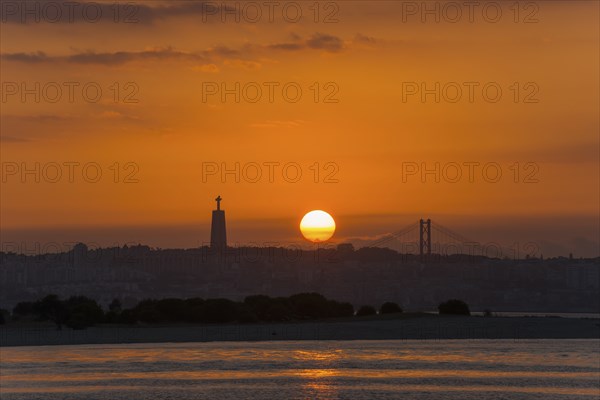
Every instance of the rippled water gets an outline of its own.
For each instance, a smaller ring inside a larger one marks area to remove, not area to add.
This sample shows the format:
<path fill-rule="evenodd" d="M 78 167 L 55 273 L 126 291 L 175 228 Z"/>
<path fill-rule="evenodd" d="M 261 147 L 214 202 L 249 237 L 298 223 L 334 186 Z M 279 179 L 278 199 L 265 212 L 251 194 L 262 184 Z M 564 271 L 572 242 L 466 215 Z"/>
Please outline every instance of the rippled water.
<path fill-rule="evenodd" d="M 0 393 L 2 399 L 99 399 L 103 400 L 170 399 L 369 399 L 545 399 L 600 399 L 600 340 L 467 340 L 419 341 L 393 341 L 211 342 L 207 343 L 52 346 L 1 348 Z"/>

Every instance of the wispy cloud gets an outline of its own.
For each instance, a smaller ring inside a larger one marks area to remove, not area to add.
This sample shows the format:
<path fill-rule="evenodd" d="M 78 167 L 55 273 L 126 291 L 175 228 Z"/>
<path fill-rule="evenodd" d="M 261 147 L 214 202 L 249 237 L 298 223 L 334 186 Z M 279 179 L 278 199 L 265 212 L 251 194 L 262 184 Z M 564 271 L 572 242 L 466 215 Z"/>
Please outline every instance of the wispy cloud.
<path fill-rule="evenodd" d="M 151 2 L 124 2 L 120 3 L 110 2 L 104 2 L 61 0 L 53 0 L 52 4 L 53 10 L 56 9 L 56 14 L 62 17 L 47 21 L 54 24 L 95 23 L 113 23 L 117 20 L 122 23 L 141 24 L 150 24 L 173 17 L 200 16 L 206 16 L 219 13 L 223 11 L 234 11 L 235 7 L 223 3 L 200 1 L 193 1 L 175 2 L 168 4 L 156 5 Z M 26 2 L 12 2 L 6 1 L 2 9 L 1 19 L 3 23 L 28 24 L 35 24 L 40 23 L 29 13 L 25 13 L 23 7 Z M 29 2 L 28 8 L 35 11 L 37 6 L 40 10 L 43 5 L 44 1 Z M 212 18 L 204 18 L 202 22 L 210 22 Z M 82 10 L 90 10 L 87 14 Z M 40 19 L 43 23 L 46 19 Z"/>
<path fill-rule="evenodd" d="M 278 120 L 267 120 L 267 121 L 256 123 L 250 124 L 251 127 L 256 128 L 282 128 L 284 127 L 291 128 L 300 127 L 307 122 L 303 120 L 288 120 L 284 121 Z"/>
<path fill-rule="evenodd" d="M 20 143 L 29 142 L 30 140 L 28 139 L 10 136 L 7 136 L 4 135 L 0 136 L 0 142 L 5 143 Z"/>
<path fill-rule="evenodd" d="M 40 51 L 32 53 L 5 53 L 1 55 L 1 59 L 5 61 L 11 61 L 34 64 L 41 63 L 66 63 L 77 64 L 118 65 L 136 61 L 171 60 L 207 61 L 207 55 L 184 52 L 175 50 L 171 47 L 165 48 L 157 48 L 140 51 L 128 51 L 106 52 L 101 53 L 95 52 L 88 52 L 80 53 L 64 56 L 50 56 L 45 53 Z"/>
<path fill-rule="evenodd" d="M 192 67 L 192 70 L 199 72 L 212 73 L 219 73 L 220 71 L 219 67 L 213 63 L 209 63 L 211 64 L 196 65 Z"/>
<path fill-rule="evenodd" d="M 94 65 L 117 66 L 133 62 L 166 61 L 175 60 L 200 63 L 200 70 L 206 72 L 218 72 L 216 61 L 220 60 L 229 66 L 238 67 L 250 70 L 255 70 L 261 68 L 262 64 L 252 59 L 256 53 L 261 53 L 265 50 L 291 51 L 312 50 L 321 50 L 332 53 L 341 52 L 345 47 L 344 41 L 338 37 L 326 34 L 317 33 L 307 38 L 303 39 L 296 35 L 291 36 L 295 42 L 264 45 L 258 44 L 254 45 L 250 44 L 245 45 L 240 49 L 235 49 L 225 46 L 216 46 L 196 52 L 177 50 L 171 46 L 150 48 L 139 51 L 126 51 L 104 52 L 86 51 L 68 55 L 49 55 L 43 51 L 6 53 L 0 55 L 1 60 L 29 64 L 60 63 L 83 65 Z"/>
<path fill-rule="evenodd" d="M 291 42 L 276 43 L 266 46 L 271 49 L 290 51 L 297 51 L 305 49 L 322 50 L 333 53 L 342 51 L 344 48 L 344 43 L 342 39 L 336 36 L 320 33 L 316 33 L 308 38 L 304 39 L 296 35 Z"/>

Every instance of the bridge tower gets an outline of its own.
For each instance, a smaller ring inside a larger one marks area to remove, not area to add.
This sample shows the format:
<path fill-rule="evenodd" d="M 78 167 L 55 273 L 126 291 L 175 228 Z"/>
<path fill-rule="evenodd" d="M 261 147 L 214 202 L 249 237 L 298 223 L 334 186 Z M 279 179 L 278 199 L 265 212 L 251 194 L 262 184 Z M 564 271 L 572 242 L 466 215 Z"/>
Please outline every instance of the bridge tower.
<path fill-rule="evenodd" d="M 426 220 L 420 219 L 419 240 L 420 238 L 420 255 L 421 261 L 424 261 L 425 255 L 429 256 L 431 253 L 431 220 L 429 219 Z"/>

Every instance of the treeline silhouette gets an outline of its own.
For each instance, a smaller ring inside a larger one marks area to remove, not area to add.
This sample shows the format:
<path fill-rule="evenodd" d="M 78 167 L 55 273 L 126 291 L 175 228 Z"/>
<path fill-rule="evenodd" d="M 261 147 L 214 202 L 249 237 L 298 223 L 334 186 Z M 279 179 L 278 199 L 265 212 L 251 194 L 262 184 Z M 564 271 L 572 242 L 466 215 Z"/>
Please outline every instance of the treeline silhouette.
<path fill-rule="evenodd" d="M 152 324 L 161 323 L 226 323 L 235 322 L 242 323 L 295 321 L 368 316 L 379 314 L 403 313 L 402 307 L 392 302 L 383 302 L 378 312 L 373 306 L 367 305 L 361 307 L 355 312 L 352 304 L 328 299 L 317 293 L 301 293 L 286 297 L 271 297 L 264 295 L 247 296 L 242 302 L 238 302 L 222 298 L 215 299 L 187 298 L 144 299 L 132 308 L 124 309 L 119 299 L 113 299 L 106 312 L 95 300 L 84 296 L 73 296 L 63 301 L 56 295 L 52 294 L 33 302 L 20 302 L 13 308 L 12 319 L 17 320 L 32 317 L 39 321 L 53 321 L 59 330 L 64 326 L 74 329 L 81 329 L 101 323 L 131 324 L 144 323 Z M 467 304 L 460 300 L 453 299 L 440 304 L 439 309 L 440 314 L 454 314 L 469 315 L 470 311 Z"/>
<path fill-rule="evenodd" d="M 53 294 L 33 302 L 20 302 L 13 308 L 12 319 L 17 320 L 33 316 L 37 321 L 53 321 L 60 330 L 64 325 L 73 329 L 81 329 L 101 323 L 135 324 L 140 323 L 222 323 L 237 322 L 242 323 L 295 321 L 350 317 L 355 315 L 354 306 L 349 303 L 326 299 L 323 295 L 316 293 L 301 293 L 286 297 L 271 297 L 264 295 L 247 296 L 241 303 L 223 298 L 215 299 L 189 298 L 146 299 L 141 301 L 132 308 L 124 309 L 120 300 L 114 299 L 106 312 L 102 308 L 95 300 L 82 296 L 73 296 L 64 300 Z M 380 313 L 403 312 L 396 303 L 386 303 L 380 309 Z M 375 308 L 368 306 L 362 306 L 356 315 L 360 316 L 376 314 Z"/>
<path fill-rule="evenodd" d="M 34 315 L 40 321 L 53 321 L 60 330 L 64 325 L 74 329 L 83 329 L 87 327 L 103 321 L 105 318 L 105 313 L 95 300 L 82 296 L 73 296 L 66 300 L 62 300 L 56 295 L 52 294 L 34 302 L 20 302 L 14 307 L 12 315 L 13 320 L 17 320 L 30 315 Z"/>

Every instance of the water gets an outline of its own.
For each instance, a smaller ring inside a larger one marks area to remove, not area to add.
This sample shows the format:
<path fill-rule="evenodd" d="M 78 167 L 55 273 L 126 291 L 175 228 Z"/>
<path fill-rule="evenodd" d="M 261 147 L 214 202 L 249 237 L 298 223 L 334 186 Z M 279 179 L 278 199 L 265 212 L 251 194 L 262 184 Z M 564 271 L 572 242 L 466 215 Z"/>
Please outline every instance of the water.
<path fill-rule="evenodd" d="M 600 314 L 596 313 L 565 313 L 543 312 L 502 312 L 504 311 L 497 312 L 493 311 L 492 314 L 498 317 L 549 317 L 572 318 L 581 318 L 600 319 Z M 471 315 L 476 316 L 482 316 L 486 313 L 482 312 L 471 312 Z M 439 312 L 435 311 L 434 314 Z"/>
<path fill-rule="evenodd" d="M 454 400 L 509 399 L 600 399 L 600 340 L 576 340 L 467 340 L 420 341 L 408 340 L 380 341 L 316 341 L 232 342 L 17 347 L 1 349 L 0 393 L 2 400 L 18 399 L 155 400 L 190 399 L 255 399 L 259 400 L 286 399 L 450 399 Z"/>

